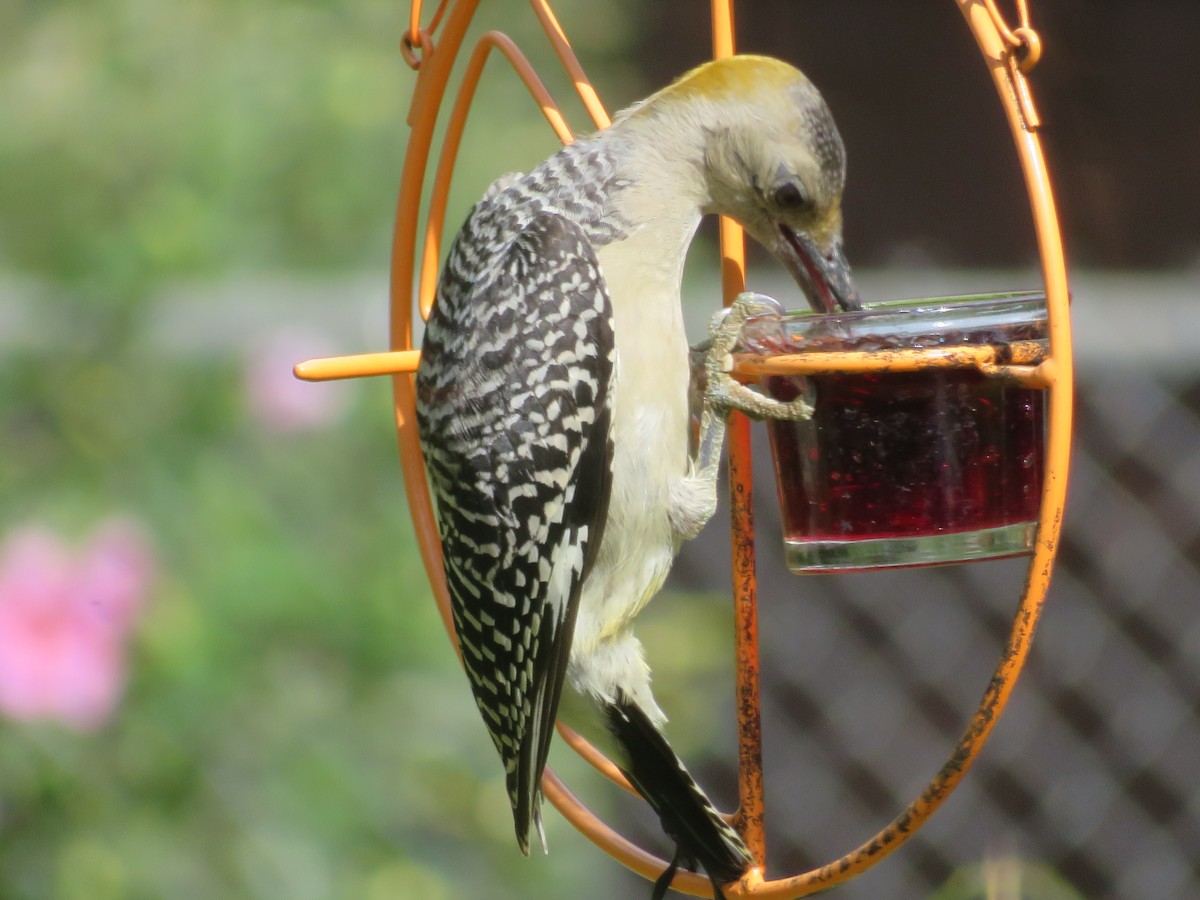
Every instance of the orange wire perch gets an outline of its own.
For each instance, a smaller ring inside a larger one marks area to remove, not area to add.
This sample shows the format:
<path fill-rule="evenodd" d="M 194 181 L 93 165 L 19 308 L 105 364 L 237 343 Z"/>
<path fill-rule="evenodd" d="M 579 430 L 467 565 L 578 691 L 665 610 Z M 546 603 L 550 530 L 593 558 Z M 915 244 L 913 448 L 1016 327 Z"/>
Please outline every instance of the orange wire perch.
<path fill-rule="evenodd" d="M 994 0 L 956 0 L 992 75 L 1020 157 L 1036 231 L 1048 309 L 1049 354 L 999 365 L 985 347 L 949 355 L 936 350 L 900 352 L 885 363 L 894 370 L 966 365 L 1048 391 L 1050 418 L 1039 527 L 1022 597 L 997 668 L 968 727 L 942 767 L 916 799 L 875 836 L 828 865 L 791 877 L 767 881 L 764 828 L 765 789 L 762 769 L 756 588 L 748 420 L 735 413 L 728 429 L 733 530 L 733 592 L 737 658 L 736 683 L 739 735 L 739 807 L 735 820 L 757 863 L 739 882 L 724 889 L 727 897 L 794 898 L 826 889 L 857 876 L 907 841 L 958 785 L 979 754 L 1007 702 L 1025 662 L 1049 585 L 1065 504 L 1072 422 L 1073 365 L 1065 257 L 1048 173 L 1036 131 L 1040 121 L 1025 77 L 1042 55 L 1042 42 L 1030 23 L 1029 0 L 1017 0 L 1019 27 L 1008 27 Z M 494 31 L 483 35 L 472 54 L 448 122 L 428 209 L 419 280 L 416 265 L 421 196 L 436 125 L 451 71 L 480 0 L 441 0 L 427 27 L 421 28 L 421 0 L 413 0 L 410 22 L 402 41 L 403 56 L 418 73 L 409 119 L 412 128 L 402 174 L 392 245 L 390 352 L 308 361 L 295 367 L 298 378 L 321 380 L 388 374 L 393 377 L 399 451 L 420 551 L 448 633 L 454 641 L 437 531 L 416 430 L 413 378 L 420 352 L 413 348 L 414 306 L 424 318 L 432 306 L 449 183 L 471 100 L 490 49 L 499 49 L 518 74 L 563 142 L 572 139 L 565 120 L 524 56 L 508 38 Z M 647 878 L 657 878 L 668 864 L 614 832 L 582 805 L 549 769 L 542 781 L 546 796 L 573 825 L 618 861 Z M 769 360 L 740 356 L 734 366 L 740 375 L 865 371 L 880 364 L 871 353 L 829 353 Z M 596 127 L 610 122 L 546 0 L 529 2 Z M 737 223 L 721 220 L 722 288 L 726 305 L 744 289 L 744 239 Z M 734 53 L 733 0 L 711 0 L 714 57 Z M 561 737 L 610 781 L 630 789 L 617 767 L 575 733 L 560 725 Z M 674 889 L 699 897 L 710 893 L 707 877 L 681 870 L 673 882 Z"/>

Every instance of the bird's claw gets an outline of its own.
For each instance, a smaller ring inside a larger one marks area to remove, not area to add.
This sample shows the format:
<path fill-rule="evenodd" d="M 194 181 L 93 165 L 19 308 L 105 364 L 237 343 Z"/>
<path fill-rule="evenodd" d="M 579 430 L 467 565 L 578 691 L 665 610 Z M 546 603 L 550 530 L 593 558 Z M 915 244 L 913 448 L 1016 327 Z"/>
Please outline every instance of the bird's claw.
<path fill-rule="evenodd" d="M 709 334 L 705 340 L 692 348 L 696 371 L 695 388 L 702 395 L 699 436 L 692 468 L 693 475 L 715 485 L 727 418 L 730 411 L 736 409 L 758 419 L 804 420 L 812 415 L 812 407 L 802 398 L 789 402 L 780 402 L 767 397 L 732 378 L 733 354 L 745 322 L 752 317 L 768 315 L 779 316 L 783 310 L 776 300 L 761 294 L 742 293 L 730 307 L 717 312 L 710 321 Z"/>
<path fill-rule="evenodd" d="M 764 295 L 747 292 L 739 295 L 731 306 L 716 313 L 709 322 L 709 338 L 695 349 L 705 351 L 705 367 L 706 385 L 704 395 L 705 413 L 710 411 L 723 418 L 734 408 L 756 419 L 772 419 L 793 420 L 810 418 L 813 408 L 802 398 L 788 402 L 776 401 L 741 383 L 732 377 L 733 351 L 739 339 L 743 325 L 750 318 L 767 315 L 779 316 L 783 311 L 778 301 Z"/>

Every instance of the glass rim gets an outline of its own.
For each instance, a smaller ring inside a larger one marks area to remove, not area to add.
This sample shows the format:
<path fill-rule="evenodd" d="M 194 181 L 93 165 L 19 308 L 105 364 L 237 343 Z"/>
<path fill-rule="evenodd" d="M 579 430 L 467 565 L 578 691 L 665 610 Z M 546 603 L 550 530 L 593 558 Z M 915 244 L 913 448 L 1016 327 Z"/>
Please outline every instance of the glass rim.
<path fill-rule="evenodd" d="M 892 312 L 902 310 L 924 311 L 933 308 L 957 309 L 962 308 L 974 308 L 980 306 L 1015 306 L 1022 303 L 1045 303 L 1045 292 L 1037 290 L 1021 290 L 1017 291 L 996 292 L 887 300 L 864 303 L 863 310 L 848 314 L 868 315 L 880 312 Z"/>
<path fill-rule="evenodd" d="M 949 313 L 957 311 L 970 312 L 993 307 L 1001 309 L 1009 308 L 1015 311 L 1020 307 L 1030 304 L 1044 307 L 1046 300 L 1045 292 L 1038 290 L 1015 291 L 894 299 L 879 301 L 865 302 L 861 310 L 830 312 L 818 311 L 804 307 L 754 315 L 747 319 L 747 324 L 767 320 L 772 321 L 777 320 L 866 321 L 878 316 L 900 313 L 926 313 L 942 311 Z"/>
<path fill-rule="evenodd" d="M 878 301 L 867 304 L 861 310 L 827 313 L 804 308 L 759 314 L 748 318 L 743 327 L 741 345 L 763 338 L 766 330 L 782 329 L 784 333 L 808 333 L 823 328 L 864 337 L 873 335 L 901 337 L 905 336 L 934 335 L 943 330 L 967 326 L 1008 327 L 1048 321 L 1045 292 L 1028 290 Z M 960 343 L 975 343 L 969 339 Z"/>

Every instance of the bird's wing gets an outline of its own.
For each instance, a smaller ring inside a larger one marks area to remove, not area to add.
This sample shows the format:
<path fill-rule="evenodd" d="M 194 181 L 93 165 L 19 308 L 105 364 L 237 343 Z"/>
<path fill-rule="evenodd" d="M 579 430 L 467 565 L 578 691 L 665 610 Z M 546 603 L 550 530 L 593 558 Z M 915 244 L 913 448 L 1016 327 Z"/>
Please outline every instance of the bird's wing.
<path fill-rule="evenodd" d="M 578 225 L 558 215 L 543 213 L 524 226 L 494 268 L 473 283 L 460 272 L 444 275 L 438 305 L 445 304 L 447 318 L 431 317 L 418 378 L 418 403 L 422 441 L 438 505 L 447 579 L 464 664 L 482 716 L 504 761 L 519 843 L 527 854 L 531 824 L 540 827 L 540 785 L 568 661 L 581 587 L 599 548 L 608 505 L 612 449 L 609 434 L 615 353 L 610 302 L 593 248 Z M 470 292 L 469 302 L 447 292 Z"/>

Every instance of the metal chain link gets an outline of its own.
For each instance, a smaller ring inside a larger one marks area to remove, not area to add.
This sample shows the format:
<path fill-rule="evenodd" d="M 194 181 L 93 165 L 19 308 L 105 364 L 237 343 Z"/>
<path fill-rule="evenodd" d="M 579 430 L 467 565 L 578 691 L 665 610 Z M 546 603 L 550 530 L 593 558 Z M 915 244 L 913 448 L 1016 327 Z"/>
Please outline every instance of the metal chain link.
<path fill-rule="evenodd" d="M 424 29 L 420 25 L 423 0 L 411 0 L 409 28 L 403 36 L 401 42 L 401 53 L 406 63 L 414 70 L 419 69 L 425 54 L 432 46 L 432 33 L 437 29 L 450 0 L 440 0 L 428 25 Z"/>

